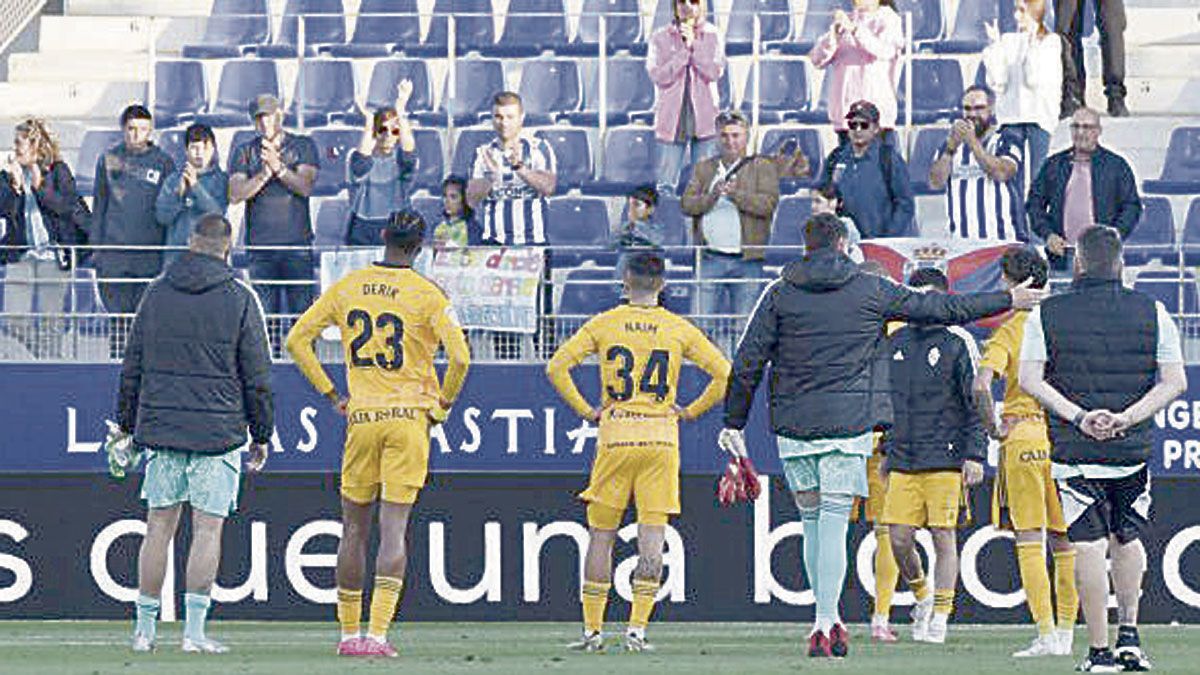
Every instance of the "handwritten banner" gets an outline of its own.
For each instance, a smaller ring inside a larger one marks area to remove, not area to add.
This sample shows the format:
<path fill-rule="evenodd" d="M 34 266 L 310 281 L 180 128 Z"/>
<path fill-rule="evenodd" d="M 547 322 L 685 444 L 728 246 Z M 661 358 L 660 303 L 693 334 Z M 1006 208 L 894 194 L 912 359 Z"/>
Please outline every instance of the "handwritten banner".
<path fill-rule="evenodd" d="M 439 250 L 433 261 L 428 275 L 449 295 L 463 327 L 532 334 L 538 330 L 539 290 L 544 267 L 544 253 L 542 248 L 483 247 L 483 248 Z"/>

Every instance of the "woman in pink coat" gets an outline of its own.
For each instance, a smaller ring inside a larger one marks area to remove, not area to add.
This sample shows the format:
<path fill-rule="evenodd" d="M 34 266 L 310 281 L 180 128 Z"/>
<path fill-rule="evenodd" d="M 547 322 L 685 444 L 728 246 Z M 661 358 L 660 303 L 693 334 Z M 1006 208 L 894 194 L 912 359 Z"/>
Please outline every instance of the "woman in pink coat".
<path fill-rule="evenodd" d="M 831 66 L 828 106 L 830 120 L 843 144 L 848 137 L 845 114 L 856 100 L 868 100 L 880 110 L 880 125 L 887 140 L 896 125 L 898 106 L 896 89 L 899 71 L 899 60 L 904 48 L 904 37 L 901 18 L 892 7 L 892 0 L 853 0 L 853 12 L 835 11 L 830 29 L 817 41 L 809 55 L 814 66 L 822 69 Z"/>
<path fill-rule="evenodd" d="M 715 25 L 707 21 L 704 0 L 675 0 L 673 4 L 674 21 L 656 31 L 650 38 L 647 62 L 648 74 L 658 90 L 655 117 L 655 133 L 657 141 L 656 173 L 660 191 L 665 190 L 673 194 L 679 179 L 685 152 L 690 145 L 692 165 L 711 154 L 715 147 L 718 92 L 717 83 L 725 68 L 724 44 Z"/>

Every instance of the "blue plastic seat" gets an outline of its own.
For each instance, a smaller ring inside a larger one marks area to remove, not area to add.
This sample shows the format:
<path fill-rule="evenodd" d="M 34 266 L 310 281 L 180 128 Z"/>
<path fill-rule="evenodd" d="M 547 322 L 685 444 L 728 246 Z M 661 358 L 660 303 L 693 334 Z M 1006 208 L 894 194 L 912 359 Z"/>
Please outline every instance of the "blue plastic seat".
<path fill-rule="evenodd" d="M 269 31 L 267 0 L 215 0 L 210 17 L 205 26 L 205 32 L 202 43 L 193 45 L 185 45 L 181 51 L 183 58 L 236 58 L 242 55 L 244 46 L 261 44 L 266 41 Z"/>
<path fill-rule="evenodd" d="M 780 199 L 775 212 L 769 241 L 770 247 L 765 256 L 767 264 L 780 265 L 789 263 L 803 257 L 803 226 L 811 215 L 811 199 L 807 197 L 788 196 Z"/>
<path fill-rule="evenodd" d="M 776 124 L 786 120 L 795 119 L 797 112 L 810 108 L 806 63 L 800 59 L 762 59 L 759 63 L 762 75 L 762 84 L 759 91 L 759 119 L 762 124 Z M 752 108 L 755 80 L 755 69 L 751 68 L 747 78 L 741 108 L 748 113 Z"/>
<path fill-rule="evenodd" d="M 830 124 L 828 104 L 832 79 L 831 75 L 827 68 L 822 78 L 821 88 L 818 98 L 805 109 L 796 110 L 789 115 L 790 120 L 805 124 L 818 124 L 823 125 Z"/>
<path fill-rule="evenodd" d="M 673 5 L 674 0 L 658 0 L 652 20 L 652 24 L 651 33 L 669 24 L 674 20 Z M 715 21 L 712 5 L 711 3 L 703 3 L 707 8 L 707 20 L 711 23 Z"/>
<path fill-rule="evenodd" d="M 414 86 L 408 102 L 407 111 L 411 113 L 423 113 L 432 111 L 432 95 L 426 61 L 418 59 L 395 58 L 378 61 L 373 68 L 366 98 L 366 105 L 368 114 L 379 109 L 392 107 L 395 102 L 397 84 L 404 79 L 410 80 Z"/>
<path fill-rule="evenodd" d="M 564 11 L 563 0 L 511 0 L 508 6 L 503 32 L 497 44 L 482 51 L 507 58 L 536 56 L 545 51 L 555 51 L 567 44 L 568 38 L 566 17 Z"/>
<path fill-rule="evenodd" d="M 762 43 L 772 43 L 786 40 L 791 32 L 791 14 L 788 0 L 733 0 L 725 35 L 726 52 L 729 56 L 751 54 L 754 35 L 754 20 L 756 16 L 761 20 L 761 28 L 760 39 Z"/>
<path fill-rule="evenodd" d="M 536 59 L 527 61 L 523 65 L 518 91 L 522 99 L 526 126 L 535 126 L 553 123 L 560 115 L 577 111 L 580 107 L 583 94 L 577 62 L 572 59 Z"/>
<path fill-rule="evenodd" d="M 336 57 L 358 58 L 386 56 L 394 52 L 402 52 L 409 48 L 419 48 L 421 41 L 419 18 L 416 0 L 362 0 L 352 37 L 346 44 L 330 45 L 322 50 Z"/>
<path fill-rule="evenodd" d="M 608 248 L 609 240 L 609 224 L 605 199 L 589 197 L 560 197 L 549 200 L 548 207 L 546 237 L 552 248 L 553 265 L 557 268 L 576 267 L 586 260 L 593 260 L 599 263 L 615 264 L 616 253 Z"/>
<path fill-rule="evenodd" d="M 353 66 L 350 60 L 313 59 L 304 61 L 297 80 L 286 122 L 289 126 L 295 126 L 299 116 L 303 116 L 306 127 L 323 126 L 335 121 L 356 125 L 363 125 L 364 115 L 358 108 L 355 97 L 355 84 Z"/>
<path fill-rule="evenodd" d="M 655 99 L 655 89 L 647 71 L 645 59 L 617 57 L 608 60 L 606 93 L 607 97 L 607 123 L 611 125 L 628 124 L 635 113 L 648 113 L 653 110 Z M 584 108 L 582 112 L 571 113 L 566 116 L 572 125 L 595 127 L 599 121 L 599 72 L 597 68 L 594 76 L 588 83 L 584 93 Z"/>
<path fill-rule="evenodd" d="M 1193 314 L 1200 313 L 1200 300 L 1198 300 L 1195 274 L 1191 270 L 1165 269 L 1139 272 L 1134 283 L 1134 289 L 1140 291 L 1161 302 L 1169 314 Z"/>
<path fill-rule="evenodd" d="M 334 195 L 348 186 L 348 175 L 347 164 L 350 153 L 358 147 L 362 132 L 356 129 L 317 129 L 312 132 L 311 137 L 318 150 L 319 161 L 317 178 L 313 188 L 313 195 Z"/>
<path fill-rule="evenodd" d="M 779 50 L 786 54 L 807 54 L 812 48 L 821 35 L 827 32 L 832 22 L 832 13 L 838 9 L 848 9 L 841 0 L 808 0 L 807 7 L 800 26 L 793 41 L 785 42 L 778 45 Z"/>
<path fill-rule="evenodd" d="M 986 1 L 964 2 L 959 3 L 953 30 L 948 39 L 935 42 L 930 45 L 935 53 L 977 53 L 987 46 L 988 40 L 984 24 L 997 21 L 1000 17 L 999 3 L 991 0 Z M 1011 7 L 1009 13 L 1011 17 Z"/>
<path fill-rule="evenodd" d="M 666 284 L 661 294 L 661 300 L 664 307 L 670 311 L 682 315 L 690 315 L 694 306 L 694 301 L 696 287 L 694 270 L 690 268 L 676 268 L 666 270 L 664 276 Z"/>
<path fill-rule="evenodd" d="M 346 199 L 335 198 L 323 200 L 318 209 L 314 229 L 314 244 L 318 247 L 336 247 L 344 245 L 347 230 L 349 213 L 349 206 Z"/>
<path fill-rule="evenodd" d="M 601 179 L 585 187 L 588 192 L 598 194 L 626 194 L 637 186 L 655 182 L 655 141 L 653 128 L 641 126 L 627 126 L 609 129 L 605 141 L 604 165 L 601 172 Z"/>
<path fill-rule="evenodd" d="M 1200 127 L 1179 127 L 1172 131 L 1166 155 L 1160 177 L 1156 180 L 1144 180 L 1144 188 L 1147 192 L 1165 194 L 1191 194 L 1200 193 Z"/>
<path fill-rule="evenodd" d="M 167 60 L 155 62 L 155 101 L 154 110 L 155 122 L 161 127 L 167 127 L 190 121 L 197 114 L 203 112 L 207 104 L 207 97 L 203 66 L 200 61 L 174 61 Z"/>
<path fill-rule="evenodd" d="M 543 139 L 552 147 L 555 156 L 557 173 L 557 188 L 559 192 L 581 187 L 592 179 L 593 168 L 591 147 L 587 131 L 579 128 L 563 127 L 556 126 L 540 129 L 535 132 L 536 136 Z"/>
<path fill-rule="evenodd" d="M 90 129 L 84 132 L 76 162 L 73 164 L 77 189 L 82 195 L 92 195 L 94 190 L 95 172 L 98 160 L 103 153 L 123 140 L 123 133 L 119 130 L 110 130 Z"/>
<path fill-rule="evenodd" d="M 1143 210 L 1140 220 L 1124 243 L 1124 261 L 1130 265 L 1141 265 L 1153 259 L 1159 259 L 1169 264 L 1174 264 L 1178 261 L 1173 213 L 1169 199 L 1162 197 L 1147 197 L 1142 199 Z"/>
<path fill-rule="evenodd" d="M 895 0 L 894 8 L 902 17 L 906 13 L 912 13 L 913 39 L 919 47 L 941 38 L 943 26 L 941 0 Z M 981 4 L 988 2 L 995 4 L 995 0 L 975 0 Z"/>
<path fill-rule="evenodd" d="M 912 93 L 913 97 L 913 121 L 918 124 L 930 124 L 939 120 L 954 119 L 961 116 L 961 101 L 964 88 L 961 68 L 957 60 L 949 59 L 918 59 L 913 61 Z M 904 75 L 903 70 L 898 87 L 898 117 L 897 124 L 904 124 L 905 98 Z"/>
<path fill-rule="evenodd" d="M 411 198 L 411 208 L 421 215 L 426 223 L 426 240 L 432 240 L 435 228 L 443 220 L 442 209 L 442 200 L 440 196 L 431 196 L 415 197 Z"/>
<path fill-rule="evenodd" d="M 1185 217 L 1180 243 L 1184 250 L 1185 264 L 1190 265 L 1200 265 L 1200 198 L 1196 198 L 1190 204 Z"/>
<path fill-rule="evenodd" d="M 774 128 L 766 131 L 760 146 L 760 154 L 770 155 L 777 154 L 781 147 L 790 139 L 796 139 L 799 148 L 809 162 L 810 174 L 808 178 L 781 178 L 780 189 L 782 194 L 790 194 L 795 192 L 799 189 L 814 184 L 819 174 L 824 154 L 822 150 L 819 132 L 815 129 L 779 128 Z"/>
<path fill-rule="evenodd" d="M 564 284 L 558 312 L 562 316 L 577 316 L 590 317 L 613 308 L 620 302 L 621 286 L 612 268 L 600 269 L 579 269 L 570 271 Z"/>
<path fill-rule="evenodd" d="M 174 162 L 176 167 L 181 167 L 186 160 L 186 154 L 185 129 L 168 129 L 158 132 L 157 146 L 169 155 Z M 218 148 L 214 161 L 220 163 L 219 159 L 220 153 Z"/>
<path fill-rule="evenodd" d="M 270 60 L 244 59 L 227 61 L 222 68 L 217 97 L 209 112 L 197 115 L 197 120 L 216 127 L 243 126 L 253 124 L 249 112 L 249 103 L 262 94 L 269 94 L 279 97 L 280 93 L 275 61 Z"/>
<path fill-rule="evenodd" d="M 507 89 L 502 62 L 498 59 L 463 58 L 455 61 L 456 76 L 454 93 L 449 92 L 449 78 L 447 77 L 443 90 L 440 107 L 436 112 L 417 115 L 424 124 L 445 125 L 447 114 L 453 115 L 456 125 L 467 126 L 490 117 L 493 97 L 498 93 Z"/>
<path fill-rule="evenodd" d="M 945 190 L 934 190 L 929 183 L 929 172 L 945 144 L 949 129 L 944 127 L 919 129 L 918 133 L 908 160 L 908 171 L 913 191 L 915 195 L 926 195 L 943 194 Z"/>
<path fill-rule="evenodd" d="M 304 18 L 306 55 L 316 55 L 319 46 L 339 44 L 345 43 L 346 39 L 342 0 L 288 0 L 285 6 L 279 33 L 273 43 L 251 47 L 250 51 L 264 58 L 293 58 L 297 56 L 300 17 Z"/>
<path fill-rule="evenodd" d="M 490 142 L 496 138 L 496 132 L 490 127 L 475 127 L 456 130 L 457 136 L 454 141 L 454 148 L 451 163 L 451 172 L 469 179 L 477 148 Z"/>
<path fill-rule="evenodd" d="M 414 130 L 414 135 L 417 157 L 417 168 L 413 178 L 413 188 L 440 191 L 440 186 L 444 176 L 444 144 L 441 130 L 429 128 L 419 128 Z"/>
<path fill-rule="evenodd" d="M 406 50 L 405 54 L 426 55 L 445 55 L 448 42 L 448 26 L 447 15 L 453 14 L 455 18 L 456 52 L 460 56 L 472 51 L 479 51 L 493 46 L 495 39 L 491 0 L 437 0 L 434 7 L 434 14 L 424 44 L 417 50 Z"/>
<path fill-rule="evenodd" d="M 642 39 L 642 31 L 639 13 L 639 4 L 637 0 L 584 0 L 575 41 L 556 50 L 558 54 L 585 55 L 593 56 L 598 54 L 600 38 L 600 16 L 604 15 L 606 24 L 606 43 L 609 54 L 626 49 L 641 56 L 645 54 L 646 46 Z"/>

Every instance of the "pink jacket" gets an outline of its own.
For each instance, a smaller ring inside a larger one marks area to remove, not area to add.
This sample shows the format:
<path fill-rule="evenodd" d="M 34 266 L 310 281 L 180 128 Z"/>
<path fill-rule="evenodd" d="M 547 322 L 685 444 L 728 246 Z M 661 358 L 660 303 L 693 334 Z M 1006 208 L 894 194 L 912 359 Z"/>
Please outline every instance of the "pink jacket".
<path fill-rule="evenodd" d="M 650 38 L 647 61 L 647 70 L 658 91 L 655 115 L 655 134 L 660 142 L 674 142 L 681 113 L 686 71 L 691 73 L 690 97 L 695 115 L 695 137 L 702 139 L 715 137 L 718 96 L 717 82 L 724 71 L 726 63 L 723 43 L 715 26 L 707 21 L 698 25 L 696 38 L 690 49 L 684 44 L 679 28 L 673 23 L 658 30 Z"/>
<path fill-rule="evenodd" d="M 831 77 L 828 105 L 830 119 L 836 130 L 847 130 L 844 114 L 855 101 L 864 100 L 874 103 L 880 111 L 880 127 L 895 128 L 897 116 L 897 87 L 900 59 L 904 46 L 904 38 L 901 17 L 889 7 L 882 7 L 874 12 L 852 11 L 850 18 L 855 27 L 853 31 L 836 36 L 827 32 L 817 41 L 809 55 L 814 66 L 822 69 L 832 64 L 833 68 L 825 77 Z"/>

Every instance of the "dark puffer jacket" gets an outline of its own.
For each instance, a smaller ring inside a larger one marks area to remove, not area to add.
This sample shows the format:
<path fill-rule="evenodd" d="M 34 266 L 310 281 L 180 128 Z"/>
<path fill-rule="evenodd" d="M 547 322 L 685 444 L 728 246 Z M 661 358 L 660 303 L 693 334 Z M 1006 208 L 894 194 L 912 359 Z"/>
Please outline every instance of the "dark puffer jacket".
<path fill-rule="evenodd" d="M 1005 311 L 1012 305 L 1009 292 L 952 295 L 919 293 L 873 274 L 862 273 L 851 259 L 831 249 L 815 251 L 786 267 L 782 275 L 763 292 L 737 350 L 725 403 L 725 425 L 739 430 L 745 426 L 755 391 L 769 362 L 770 366 L 770 422 L 775 434 L 799 440 L 851 437 L 892 424 L 889 384 L 877 362 L 884 343 L 884 325 L 890 320 L 957 325 Z"/>
<path fill-rule="evenodd" d="M 255 443 L 269 442 L 273 427 L 273 404 L 270 386 L 270 354 L 263 313 L 255 292 L 236 279 L 234 271 L 218 258 L 189 252 L 170 265 L 163 275 L 151 283 L 139 307 L 131 331 L 123 365 L 118 404 L 118 423 L 140 446 L 217 455 L 246 443 L 247 430 Z"/>

